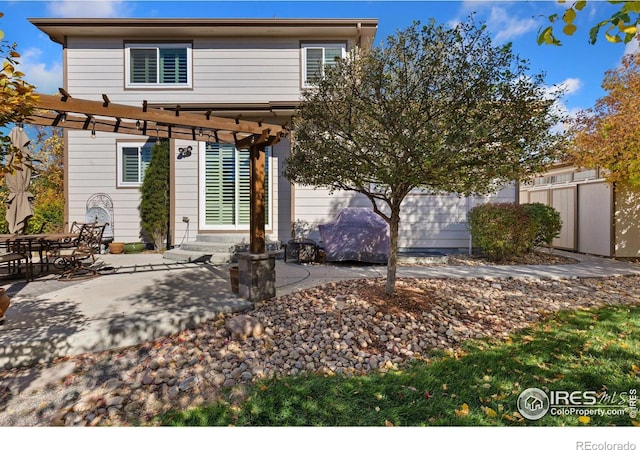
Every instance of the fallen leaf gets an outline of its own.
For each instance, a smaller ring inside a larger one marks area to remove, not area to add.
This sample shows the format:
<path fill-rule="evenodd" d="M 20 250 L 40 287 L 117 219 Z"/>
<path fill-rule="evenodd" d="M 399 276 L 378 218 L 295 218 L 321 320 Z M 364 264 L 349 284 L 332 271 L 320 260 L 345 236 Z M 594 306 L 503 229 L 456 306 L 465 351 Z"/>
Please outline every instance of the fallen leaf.
<path fill-rule="evenodd" d="M 638 427 L 640 427 L 640 421 L 631 420 L 632 425 Z"/>
<path fill-rule="evenodd" d="M 394 427 L 394 424 L 390 421 L 385 419 L 385 426 L 388 427 Z"/>
<path fill-rule="evenodd" d="M 430 399 L 431 397 L 431 395 L 429 391 L 427 390 L 424 391 L 424 396 L 426 399 Z"/>
<path fill-rule="evenodd" d="M 587 424 L 590 423 L 590 417 L 586 416 L 579 416 L 578 419 L 579 422 L 583 424 Z"/>
<path fill-rule="evenodd" d="M 442 389 L 446 391 L 448 389 L 447 384 L 442 384 Z"/>
<path fill-rule="evenodd" d="M 497 417 L 497 415 L 496 411 L 489 407 L 483 407 L 485 406 L 481 407 L 482 410 L 485 414 L 486 415 L 490 417 Z"/>
<path fill-rule="evenodd" d="M 374 408 L 376 412 L 379 412 L 380 411 L 380 407 L 377 406 Z"/>
<path fill-rule="evenodd" d="M 468 404 L 464 403 L 459 410 L 457 409 L 455 410 L 455 414 L 462 417 L 467 416 L 469 413 L 469 408 Z"/>
<path fill-rule="evenodd" d="M 266 385 L 261 385 L 260 389 L 264 392 L 265 391 L 268 389 Z"/>
<path fill-rule="evenodd" d="M 512 421 L 512 422 L 517 420 L 516 418 L 506 413 L 502 415 L 502 418 L 505 420 Z"/>

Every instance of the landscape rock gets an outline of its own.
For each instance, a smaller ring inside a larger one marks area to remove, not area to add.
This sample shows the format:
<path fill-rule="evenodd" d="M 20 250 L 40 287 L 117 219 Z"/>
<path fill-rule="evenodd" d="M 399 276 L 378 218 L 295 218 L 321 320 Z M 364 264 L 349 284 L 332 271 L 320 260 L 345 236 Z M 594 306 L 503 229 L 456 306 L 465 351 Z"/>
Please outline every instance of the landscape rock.
<path fill-rule="evenodd" d="M 244 341 L 249 337 L 258 337 L 262 335 L 264 330 L 262 324 L 255 318 L 248 315 L 237 315 L 239 316 L 232 317 L 225 322 L 225 328 L 233 340 Z"/>
<path fill-rule="evenodd" d="M 365 372 L 394 370 L 413 359 L 428 357 L 432 348 L 453 352 L 468 338 L 505 338 L 509 333 L 531 326 L 551 312 L 616 304 L 638 304 L 640 300 L 640 277 L 614 277 L 599 279 L 562 280 L 510 279 L 490 280 L 466 279 L 398 279 L 398 291 L 412 293 L 389 300 L 384 294 L 384 281 L 361 279 L 329 284 L 273 299 L 248 314 L 234 314 L 204 323 L 193 329 L 133 347 L 69 357 L 59 364 L 73 363 L 77 369 L 60 383 L 53 383 L 35 390 L 19 389 L 19 381 L 28 378 L 29 368 L 0 370 L 0 426 L 70 425 L 119 426 L 134 423 L 146 424 L 163 411 L 200 404 L 221 394 L 223 387 L 237 388 L 265 377 L 293 375 L 308 372 L 327 374 L 357 374 Z M 335 298 L 344 294 L 345 304 L 341 319 L 335 314 Z"/>

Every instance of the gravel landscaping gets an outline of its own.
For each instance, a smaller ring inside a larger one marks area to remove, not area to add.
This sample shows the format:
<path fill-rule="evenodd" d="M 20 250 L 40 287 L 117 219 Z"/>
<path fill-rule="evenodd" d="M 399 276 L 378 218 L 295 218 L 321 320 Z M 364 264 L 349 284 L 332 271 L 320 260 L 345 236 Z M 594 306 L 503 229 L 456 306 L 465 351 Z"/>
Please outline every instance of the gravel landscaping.
<path fill-rule="evenodd" d="M 408 360 L 428 358 L 433 349 L 453 351 L 465 340 L 479 338 L 504 339 L 510 332 L 527 327 L 555 311 L 615 304 L 638 304 L 640 300 L 640 277 L 630 276 L 559 281 L 541 280 L 508 280 L 398 279 L 396 294 L 391 299 L 384 295 L 384 279 L 375 279 L 339 282 L 298 292 L 265 302 L 245 314 L 260 321 L 262 332 L 244 339 L 231 339 L 224 323 L 234 315 L 222 316 L 197 328 L 134 347 L 64 358 L 47 365 L 0 371 L 0 426 L 86 426 L 147 425 L 159 413 L 176 408 L 182 409 L 215 401 L 224 387 L 232 387 L 232 395 L 241 397 L 244 385 L 265 377 L 296 374 L 304 372 L 361 374 L 374 370 L 395 370 Z"/>

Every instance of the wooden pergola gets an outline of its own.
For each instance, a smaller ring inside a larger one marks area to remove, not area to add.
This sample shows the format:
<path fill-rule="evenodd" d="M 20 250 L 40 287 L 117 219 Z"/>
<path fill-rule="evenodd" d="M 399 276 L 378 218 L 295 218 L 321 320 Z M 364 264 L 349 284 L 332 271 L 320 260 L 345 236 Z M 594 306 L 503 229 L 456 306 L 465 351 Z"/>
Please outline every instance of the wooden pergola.
<path fill-rule="evenodd" d="M 145 100 L 141 106 L 134 106 L 112 103 L 106 94 L 102 94 L 102 101 L 96 101 L 74 98 L 62 88 L 59 95 L 38 94 L 39 99 L 35 110 L 25 121 L 33 125 L 52 126 L 69 129 L 86 130 L 94 134 L 97 131 L 162 138 L 234 144 L 238 150 L 248 149 L 250 153 L 250 254 L 262 254 L 266 253 L 265 238 L 265 148 L 276 143 L 289 133 L 285 126 L 255 121 L 213 116 L 210 110 L 202 114 L 181 111 L 181 106 L 177 105 L 171 110 L 150 107 Z"/>

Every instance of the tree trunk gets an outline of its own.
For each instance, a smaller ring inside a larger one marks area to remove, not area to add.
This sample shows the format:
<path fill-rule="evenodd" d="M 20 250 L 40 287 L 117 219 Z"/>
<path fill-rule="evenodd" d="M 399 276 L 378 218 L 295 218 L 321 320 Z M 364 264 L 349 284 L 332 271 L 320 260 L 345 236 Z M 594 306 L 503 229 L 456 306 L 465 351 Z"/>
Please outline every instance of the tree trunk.
<path fill-rule="evenodd" d="M 387 275 L 385 293 L 389 295 L 393 294 L 395 289 L 398 247 L 398 236 L 400 217 L 400 213 L 399 208 L 392 211 L 389 224 L 390 228 L 390 235 L 389 252 L 387 266 Z"/>

